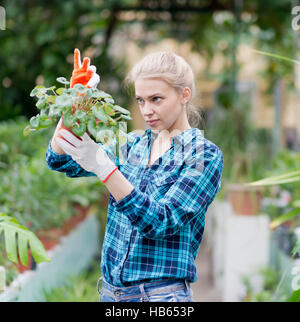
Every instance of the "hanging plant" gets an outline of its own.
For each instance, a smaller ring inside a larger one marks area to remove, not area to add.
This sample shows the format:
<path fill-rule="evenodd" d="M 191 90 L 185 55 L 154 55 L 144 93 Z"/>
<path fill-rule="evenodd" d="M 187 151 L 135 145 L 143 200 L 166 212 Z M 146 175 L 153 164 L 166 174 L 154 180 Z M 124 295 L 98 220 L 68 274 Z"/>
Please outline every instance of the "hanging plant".
<path fill-rule="evenodd" d="M 55 80 L 65 86 L 57 88 L 53 86 L 47 88 L 41 85 L 36 85 L 29 95 L 37 98 L 36 106 L 41 112 L 30 119 L 29 123 L 22 132 L 26 136 L 33 132 L 49 127 L 62 116 L 65 126 L 70 127 L 73 133 L 78 136 L 82 136 L 86 132 L 94 138 L 96 142 L 106 143 L 111 135 L 116 135 L 118 141 L 120 144 L 120 138 L 126 138 L 126 133 L 119 128 L 119 122 L 124 121 L 131 120 L 130 112 L 126 109 L 120 106 L 115 104 L 114 100 L 111 95 L 94 87 L 90 88 L 84 86 L 80 84 L 76 84 L 73 88 L 67 87 L 70 83 L 65 77 L 59 77 Z"/>

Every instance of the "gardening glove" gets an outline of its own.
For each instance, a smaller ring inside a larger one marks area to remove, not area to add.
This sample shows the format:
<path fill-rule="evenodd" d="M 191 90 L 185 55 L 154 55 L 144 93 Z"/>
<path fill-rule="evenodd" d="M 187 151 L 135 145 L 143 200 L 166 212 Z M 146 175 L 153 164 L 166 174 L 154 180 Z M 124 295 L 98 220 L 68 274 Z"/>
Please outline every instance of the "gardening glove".
<path fill-rule="evenodd" d="M 76 48 L 74 51 L 74 67 L 70 81 L 70 87 L 73 88 L 75 84 L 81 84 L 90 88 L 92 87 L 96 87 L 97 85 L 100 81 L 100 77 L 96 72 L 96 67 L 93 65 L 89 66 L 90 64 L 90 58 L 86 57 L 83 59 L 83 63 L 81 63 L 80 51 Z"/>
<path fill-rule="evenodd" d="M 95 173 L 102 182 L 104 183 L 114 171 L 118 169 L 114 162 L 111 161 L 107 154 L 101 146 L 93 141 L 86 132 L 82 137 L 78 138 L 70 132 L 63 129 L 58 131 L 60 136 L 59 138 L 57 135 L 56 139 L 57 145 L 61 147 L 65 152 L 71 156 L 74 161 L 78 163 L 81 167 L 87 171 Z M 65 139 L 60 138 L 62 137 Z"/>

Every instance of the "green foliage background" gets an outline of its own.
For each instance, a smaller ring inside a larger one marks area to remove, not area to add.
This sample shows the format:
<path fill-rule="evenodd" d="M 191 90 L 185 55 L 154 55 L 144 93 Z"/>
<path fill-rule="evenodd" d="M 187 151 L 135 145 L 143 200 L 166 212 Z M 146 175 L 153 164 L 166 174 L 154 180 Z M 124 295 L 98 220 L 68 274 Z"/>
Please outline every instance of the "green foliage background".
<path fill-rule="evenodd" d="M 54 85 L 56 77 L 61 76 L 70 77 L 72 69 L 72 56 L 74 48 L 96 50 L 96 54 L 92 57 L 92 63 L 97 66 L 101 75 L 101 88 L 111 94 L 121 106 L 127 107 L 131 100 L 121 87 L 112 91 L 109 85 L 113 79 L 121 84 L 127 70 L 126 57 L 118 61 L 109 52 L 111 40 L 117 30 L 125 30 L 130 25 L 137 22 L 137 18 L 127 21 L 122 20 L 118 14 L 125 12 L 144 12 L 147 16 L 141 21 L 144 31 L 136 41 L 141 48 L 151 41 L 159 41 L 168 37 L 183 41 L 191 41 L 193 50 L 199 53 L 210 63 L 217 53 L 221 53 L 227 61 L 223 75 L 209 75 L 213 77 L 220 77 L 225 83 L 232 82 L 239 68 L 238 63 L 233 60 L 238 43 L 253 41 L 259 49 L 294 57 L 295 43 L 291 26 L 291 0 L 274 0 L 270 1 L 248 0 L 242 2 L 242 14 L 236 4 L 239 1 L 164 1 L 163 7 L 160 1 L 122 0 L 105 1 L 101 0 L 67 0 L 63 1 L 21 0 L 5 0 L 0 4 L 6 9 L 6 30 L 0 32 L 0 59 L 1 63 L 0 76 L 0 99 L 1 105 L 0 120 L 13 118 L 20 114 L 30 117 L 36 114 L 36 109 L 29 94 L 31 90 L 36 84 L 37 76 L 42 75 L 45 79 L 44 86 Z M 276 77 L 291 74 L 292 66 L 269 58 L 267 69 L 261 72 L 263 77 L 270 77 L 270 90 Z M 170 13 L 171 19 L 167 20 L 152 18 L 164 10 Z M 147 32 L 155 32 L 156 40 L 148 40 Z M 95 40 L 98 36 L 103 39 L 100 43 Z M 8 78 L 9 87 L 3 85 Z M 226 13 L 221 18 L 216 16 L 221 13 Z"/>

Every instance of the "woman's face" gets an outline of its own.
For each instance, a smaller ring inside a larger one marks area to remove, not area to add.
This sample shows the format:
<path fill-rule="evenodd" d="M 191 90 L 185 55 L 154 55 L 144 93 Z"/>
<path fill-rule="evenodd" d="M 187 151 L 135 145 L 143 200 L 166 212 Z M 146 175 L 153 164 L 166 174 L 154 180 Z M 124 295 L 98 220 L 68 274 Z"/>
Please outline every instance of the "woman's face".
<path fill-rule="evenodd" d="M 184 97 L 177 92 L 168 83 L 161 79 L 157 78 L 152 78 L 144 79 L 140 78 L 135 81 L 135 92 L 137 101 L 142 115 L 145 121 L 150 127 L 152 130 L 157 131 L 175 129 L 179 120 L 183 118 L 185 112 L 183 108 L 184 101 Z M 159 120 L 154 123 L 149 123 L 150 120 Z"/>

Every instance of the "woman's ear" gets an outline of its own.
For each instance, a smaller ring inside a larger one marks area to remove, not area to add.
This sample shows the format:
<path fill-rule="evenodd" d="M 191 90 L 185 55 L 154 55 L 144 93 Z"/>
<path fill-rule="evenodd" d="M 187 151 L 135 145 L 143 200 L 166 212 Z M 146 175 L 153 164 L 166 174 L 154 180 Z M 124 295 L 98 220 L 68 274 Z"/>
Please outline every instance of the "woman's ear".
<path fill-rule="evenodd" d="M 189 87 L 185 87 L 182 93 L 182 104 L 186 104 L 189 100 L 191 95 L 191 91 Z"/>

